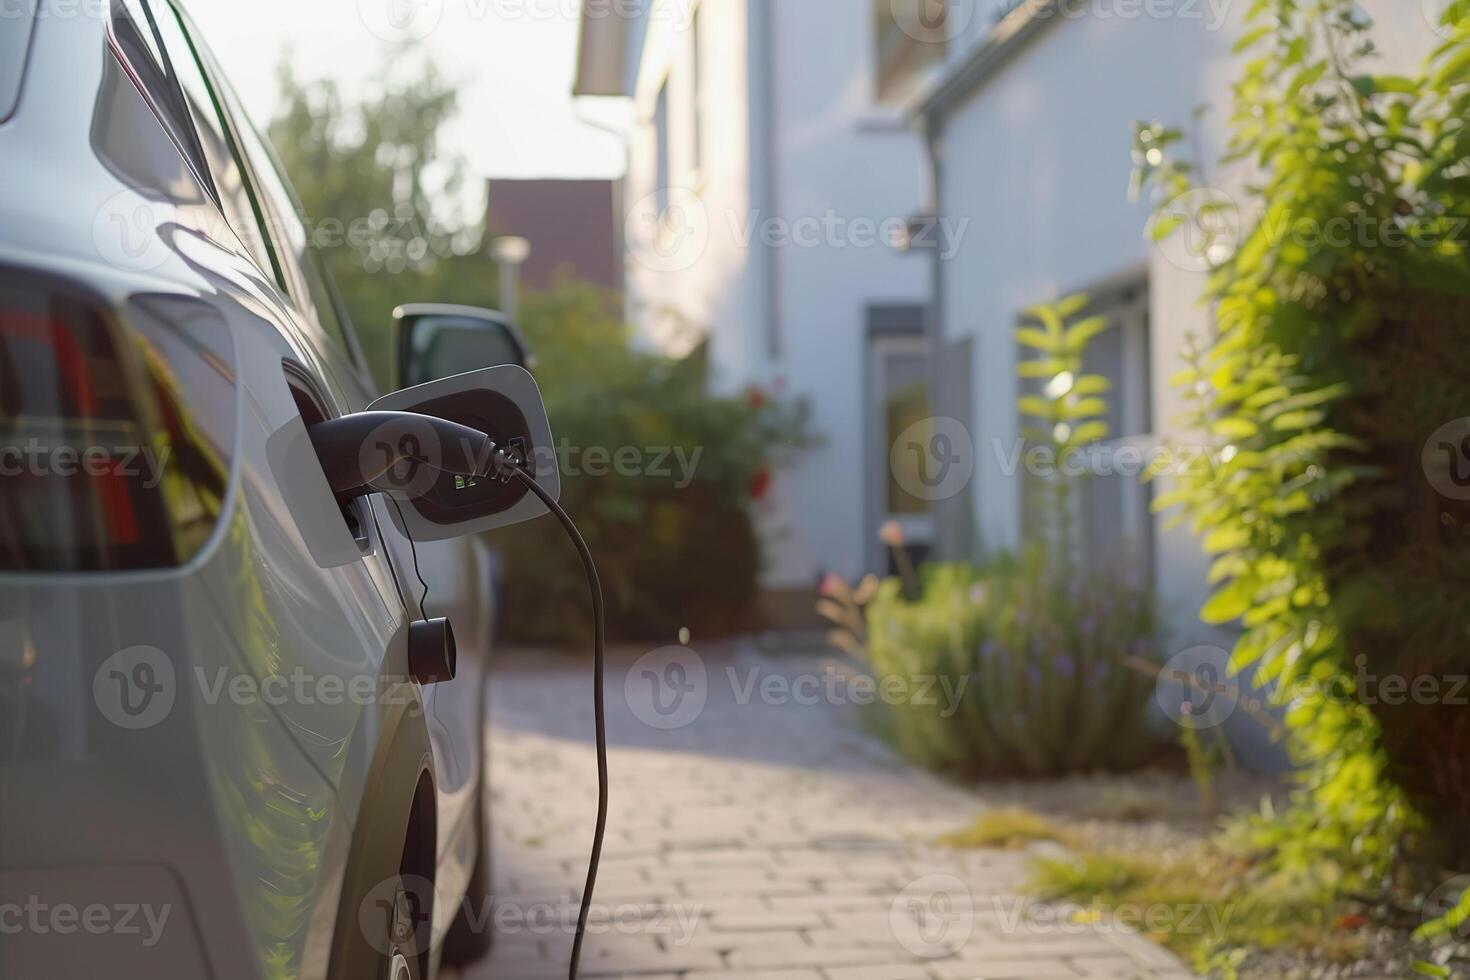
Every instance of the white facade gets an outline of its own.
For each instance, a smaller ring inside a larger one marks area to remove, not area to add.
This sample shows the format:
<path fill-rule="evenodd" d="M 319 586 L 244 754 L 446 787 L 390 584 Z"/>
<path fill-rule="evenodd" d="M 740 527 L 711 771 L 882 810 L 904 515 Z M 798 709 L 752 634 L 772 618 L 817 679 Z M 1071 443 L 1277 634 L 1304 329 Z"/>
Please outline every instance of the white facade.
<path fill-rule="evenodd" d="M 882 556 L 875 542 L 881 515 L 871 502 L 875 473 L 887 464 L 868 439 L 869 324 L 907 317 L 919 337 L 931 291 L 928 264 L 896 250 L 892 241 L 924 199 L 924 145 L 901 111 L 877 101 L 875 36 L 870 11 L 847 0 L 700 0 L 693 4 L 670 0 L 631 25 L 585 19 L 579 92 L 610 95 L 619 84 L 633 95 L 637 120 L 630 139 L 627 286 L 629 317 L 649 341 L 677 356 L 705 341 L 714 386 L 735 392 L 752 385 L 808 402 L 817 443 L 780 468 L 765 515 L 768 589 L 809 589 L 824 571 L 857 577 Z M 607 45 L 622 45 L 626 61 L 607 60 Z"/>
<path fill-rule="evenodd" d="M 1142 441 L 1156 446 L 1165 436 L 1188 446 L 1189 434 L 1171 428 L 1187 405 L 1168 379 L 1184 366 L 1181 356 L 1187 334 L 1205 334 L 1209 313 L 1200 303 L 1204 282 L 1203 263 L 1179 239 L 1156 246 L 1146 234 L 1151 206 L 1128 201 L 1133 122 L 1159 120 L 1189 132 L 1205 170 L 1205 182 L 1239 200 L 1242 175 L 1215 169 L 1228 137 L 1231 83 L 1241 70 L 1243 58 L 1232 53 L 1247 5 L 1218 2 L 1142 4 L 1113 0 L 1084 4 L 1079 12 L 1029 23 L 1033 11 L 1019 9 L 951 66 L 923 108 L 940 168 L 936 204 L 942 214 L 969 217 L 984 233 L 967 236 L 941 271 L 938 316 L 942 350 L 970 352 L 971 431 L 975 438 L 976 474 L 969 493 L 978 539 L 986 550 L 1019 545 L 1024 486 L 1004 451 L 1019 438 L 1016 327 L 1025 308 L 1077 293 L 1108 293 L 1121 286 L 1138 286 L 1147 305 L 1149 416 Z M 1198 541 L 1184 531 L 1165 531 L 1159 516 L 1139 576 L 1153 582 L 1180 649 L 1211 639 L 1196 617 L 1207 592 L 1207 563 Z M 1372 70 L 1409 75 L 1437 41 L 1420 0 L 1376 0 L 1365 5 L 1377 25 L 1373 36 L 1383 54 Z M 1198 106 L 1210 108 L 1195 121 Z"/>
<path fill-rule="evenodd" d="M 883 17 L 933 11 L 925 0 L 654 0 L 643 18 L 584 22 L 579 92 L 633 95 L 638 117 L 630 142 L 627 284 L 630 315 L 652 344 L 679 355 L 705 339 L 715 384 L 726 391 L 756 384 L 809 400 L 821 442 L 780 475 L 768 515 L 769 587 L 803 588 L 824 570 L 850 576 L 883 568 L 875 531 L 888 516 L 890 427 L 884 427 L 882 356 L 931 355 L 931 413 L 956 418 L 973 447 L 974 475 L 955 497 L 935 502 L 927 526 L 936 555 L 955 559 L 1020 545 L 1028 488 L 1012 457 L 1019 438 L 1016 326 L 1024 308 L 1079 292 L 1125 297 L 1136 332 L 1123 345 L 1117 397 L 1139 421 L 1127 434 L 1145 446 L 1189 437 L 1169 427 L 1185 406 L 1167 380 L 1178 371 L 1185 336 L 1208 329 L 1200 258 L 1148 240 L 1149 204 L 1128 201 L 1133 122 L 1156 119 L 1189 130 L 1208 183 L 1236 196 L 1243 175 L 1213 169 L 1224 147 L 1232 81 L 1243 63 L 1232 51 L 1248 4 L 1224 0 L 1085 0 L 1062 15 L 1046 0 L 988 6 L 978 0 L 950 0 L 948 19 L 931 31 L 922 20 L 895 34 L 933 45 L 902 106 L 878 98 Z M 1137 554 L 1119 548 L 1141 580 L 1153 582 L 1180 643 L 1206 641 L 1196 615 L 1207 588 L 1199 542 L 1148 514 L 1146 493 L 1130 486 L 1118 527 L 1137 540 Z M 1368 0 L 1381 56 L 1373 70 L 1409 74 L 1438 40 L 1427 15 L 1436 0 Z M 881 232 L 916 214 L 941 222 L 927 249 L 896 252 Z"/>

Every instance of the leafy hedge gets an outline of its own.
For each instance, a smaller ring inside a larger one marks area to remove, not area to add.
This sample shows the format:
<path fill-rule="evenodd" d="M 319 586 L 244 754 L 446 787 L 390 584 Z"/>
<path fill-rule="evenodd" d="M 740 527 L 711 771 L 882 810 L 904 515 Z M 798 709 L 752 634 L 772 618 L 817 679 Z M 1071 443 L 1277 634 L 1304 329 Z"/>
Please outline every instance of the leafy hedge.
<path fill-rule="evenodd" d="M 1245 626 L 1233 656 L 1237 669 L 1254 665 L 1285 708 L 1292 747 L 1305 768 L 1298 806 L 1258 838 L 1289 865 L 1340 871 L 1344 888 L 1376 888 L 1403 865 L 1406 844 L 1432 842 L 1417 854 L 1441 865 L 1470 861 L 1470 713 L 1445 702 L 1394 704 L 1364 680 L 1392 675 L 1443 681 L 1470 671 L 1470 548 L 1467 505 L 1438 493 L 1425 468 L 1425 444 L 1441 426 L 1470 413 L 1470 367 L 1461 344 L 1470 313 L 1470 3 L 1455 3 L 1440 24 L 1447 39 L 1416 78 L 1374 76 L 1359 67 L 1373 54 L 1369 25 L 1349 0 L 1257 0 L 1239 50 L 1252 56 L 1236 86 L 1229 162 L 1245 161 L 1259 177 L 1239 203 L 1202 190 L 1189 167 L 1171 156 L 1179 131 L 1141 123 L 1135 136 L 1139 183 L 1160 193 L 1155 235 L 1166 238 L 1188 217 L 1207 235 L 1205 254 L 1218 259 L 1208 286 L 1217 331 L 1191 352 L 1191 365 L 1176 379 L 1194 399 L 1190 427 L 1212 438 L 1213 453 L 1156 503 L 1180 508 L 1215 559 L 1205 620 Z M 1237 203 L 1244 227 L 1231 227 Z"/>
<path fill-rule="evenodd" d="M 634 347 L 627 328 L 608 310 L 606 293 L 588 284 L 564 280 L 548 292 L 526 297 L 520 315 L 561 455 L 564 501 L 598 559 L 611 637 L 673 643 L 682 627 L 699 637 L 735 631 L 750 625 L 762 557 L 750 510 L 770 482 L 775 453 L 804 441 L 805 415 L 756 390 L 730 398 L 711 395 L 697 358 L 680 363 Z M 575 556 L 551 521 L 537 521 L 496 536 L 506 558 L 505 628 L 512 638 L 574 644 L 587 636 L 585 584 Z"/>

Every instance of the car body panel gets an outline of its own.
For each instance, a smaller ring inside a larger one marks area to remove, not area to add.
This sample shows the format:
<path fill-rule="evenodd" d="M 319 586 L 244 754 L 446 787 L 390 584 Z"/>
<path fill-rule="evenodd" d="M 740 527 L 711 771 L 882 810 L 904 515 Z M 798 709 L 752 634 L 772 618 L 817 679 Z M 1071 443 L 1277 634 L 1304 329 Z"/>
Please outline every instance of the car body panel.
<path fill-rule="evenodd" d="M 330 416 L 362 409 L 377 394 L 350 352 L 322 344 L 293 301 L 252 256 L 107 44 L 106 24 L 85 16 L 47 16 L 44 10 L 32 38 L 27 77 L 14 113 L 0 127 L 0 173 L 25 176 L 0 189 L 0 266 L 61 278 L 94 295 L 139 337 L 160 323 L 184 340 L 210 334 L 217 344 L 189 386 L 230 423 L 217 449 L 230 468 L 217 525 L 204 547 L 180 569 L 72 575 L 0 574 L 0 701 L 15 707 L 8 739 L 0 723 L 0 895 L 52 880 L 58 896 L 74 889 L 76 868 L 152 867 L 139 882 L 188 906 L 172 925 L 197 936 L 197 945 L 135 951 L 141 965 L 206 959 L 205 976 L 326 976 L 352 834 L 360 818 L 380 742 L 399 724 L 422 725 L 433 748 L 441 895 L 461 895 L 474 864 L 480 779 L 483 661 L 489 640 L 489 559 L 480 542 L 456 541 L 418 546 L 417 562 L 432 587 L 425 610 L 452 618 L 460 638 L 462 675 L 454 683 L 423 689 L 406 681 L 406 626 L 420 612 L 414 554 L 379 499 L 364 504 L 365 543 L 354 559 L 328 568 L 318 561 L 284 483 L 303 482 L 309 499 L 313 482 L 272 466 L 271 440 L 304 424 L 285 367 L 314 383 L 313 394 Z M 25 962 L 15 944 L 0 945 L 0 976 Z M 160 716 L 151 693 L 167 675 L 171 702 Z M 333 536 L 358 546 L 344 525 Z M 97 950 L 116 965 L 116 949 Z M 450 923 L 436 920 L 436 940 Z"/>

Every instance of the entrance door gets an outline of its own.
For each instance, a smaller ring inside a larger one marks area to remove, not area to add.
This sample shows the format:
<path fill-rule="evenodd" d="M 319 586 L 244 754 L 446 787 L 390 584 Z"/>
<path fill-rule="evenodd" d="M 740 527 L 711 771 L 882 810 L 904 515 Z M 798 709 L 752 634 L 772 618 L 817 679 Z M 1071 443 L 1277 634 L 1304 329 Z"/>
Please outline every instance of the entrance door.
<path fill-rule="evenodd" d="M 928 344 L 921 330 L 909 330 L 875 333 L 870 338 L 870 368 L 871 390 L 869 468 L 870 529 L 869 567 L 878 572 L 894 572 L 892 550 L 878 538 L 884 525 L 897 523 L 912 559 L 916 564 L 929 556 L 935 545 L 936 531 L 932 502 L 921 493 L 928 473 L 925 457 L 929 421 L 933 415 Z"/>

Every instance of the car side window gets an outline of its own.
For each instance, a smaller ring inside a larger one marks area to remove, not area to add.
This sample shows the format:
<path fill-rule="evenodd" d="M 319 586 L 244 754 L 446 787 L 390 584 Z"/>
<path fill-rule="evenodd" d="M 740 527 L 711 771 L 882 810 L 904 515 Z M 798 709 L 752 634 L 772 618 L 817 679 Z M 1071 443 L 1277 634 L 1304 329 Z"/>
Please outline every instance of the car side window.
<path fill-rule="evenodd" d="M 161 76 L 164 71 L 164 61 L 158 42 L 139 0 L 115 0 L 113 7 L 113 25 L 116 39 L 130 58 L 137 57 L 134 68 L 143 69 L 141 62 L 149 63 Z"/>
<path fill-rule="evenodd" d="M 210 89 L 169 5 L 149 5 L 146 0 L 113 0 L 112 27 L 120 51 L 146 92 L 179 148 L 214 197 L 233 231 L 263 270 L 275 269 L 266 238 L 260 209 L 256 207 Z"/>
<path fill-rule="evenodd" d="M 273 214 L 272 227 L 276 229 L 276 244 L 289 278 L 295 281 L 293 292 L 302 311 L 342 352 L 352 356 L 353 348 L 347 334 L 348 328 L 338 310 L 335 296 L 329 287 L 318 256 L 314 251 L 303 209 L 292 192 L 273 151 L 232 99 L 229 106 L 241 133 L 245 153 L 262 194 Z"/>
<path fill-rule="evenodd" d="M 155 22 L 141 0 L 113 0 L 109 25 L 109 35 L 120 59 L 142 94 L 190 166 L 205 184 L 209 194 L 214 194 L 209 171 L 181 92 L 169 69 Z"/>
<path fill-rule="evenodd" d="M 313 251 L 304 214 L 273 151 L 249 119 L 229 83 L 189 23 L 167 0 L 154 0 L 161 5 L 170 7 L 180 41 L 189 47 L 202 81 L 207 77 L 220 113 L 229 121 L 228 130 L 236 136 L 248 182 L 262 217 L 262 226 L 269 230 L 269 243 L 278 263 L 277 270 L 282 286 L 303 315 L 304 325 L 320 341 L 327 341 L 358 370 L 362 370 L 348 324 L 318 256 Z"/>

